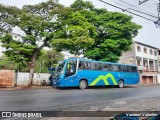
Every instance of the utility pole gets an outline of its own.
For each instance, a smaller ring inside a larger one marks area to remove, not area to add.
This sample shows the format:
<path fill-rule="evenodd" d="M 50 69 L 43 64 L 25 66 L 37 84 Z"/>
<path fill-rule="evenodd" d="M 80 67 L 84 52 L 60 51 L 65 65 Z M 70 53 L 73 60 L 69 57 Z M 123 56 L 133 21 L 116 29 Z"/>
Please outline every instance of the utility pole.
<path fill-rule="evenodd" d="M 142 0 L 144 1 L 139 1 L 139 5 L 140 5 L 150 0 Z"/>

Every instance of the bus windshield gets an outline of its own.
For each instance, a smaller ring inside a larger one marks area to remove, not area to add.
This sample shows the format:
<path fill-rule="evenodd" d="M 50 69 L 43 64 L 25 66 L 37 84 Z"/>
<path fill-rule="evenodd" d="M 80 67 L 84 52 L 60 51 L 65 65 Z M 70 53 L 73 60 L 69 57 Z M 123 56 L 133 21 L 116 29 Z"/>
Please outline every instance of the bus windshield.
<path fill-rule="evenodd" d="M 55 74 L 58 75 L 62 75 L 63 74 L 63 70 L 66 62 L 59 62 L 59 63 L 55 71 Z"/>

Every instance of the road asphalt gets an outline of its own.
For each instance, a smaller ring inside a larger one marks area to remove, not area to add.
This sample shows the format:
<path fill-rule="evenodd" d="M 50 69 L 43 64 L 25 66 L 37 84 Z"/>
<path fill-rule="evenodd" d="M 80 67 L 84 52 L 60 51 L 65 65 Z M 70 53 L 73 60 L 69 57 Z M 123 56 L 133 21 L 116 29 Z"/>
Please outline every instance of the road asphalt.
<path fill-rule="evenodd" d="M 144 86 L 137 85 L 133 86 L 126 86 L 125 88 L 107 87 L 95 87 L 84 90 L 80 90 L 77 88 L 71 88 L 55 89 L 49 86 L 41 87 L 34 86 L 30 88 L 25 87 L 9 88 L 1 88 L 0 91 L 0 111 L 116 111 L 160 111 L 160 85 L 148 85 Z M 73 119 L 78 120 L 84 119 L 89 120 L 106 120 L 110 118 L 106 117 L 85 117 L 81 118 L 73 117 L 69 118 L 65 117 L 66 116 L 62 117 L 58 116 L 60 117 L 43 118 L 39 118 L 37 119 L 46 120 L 75 120 Z M 143 119 L 145 118 L 141 118 L 139 119 Z"/>

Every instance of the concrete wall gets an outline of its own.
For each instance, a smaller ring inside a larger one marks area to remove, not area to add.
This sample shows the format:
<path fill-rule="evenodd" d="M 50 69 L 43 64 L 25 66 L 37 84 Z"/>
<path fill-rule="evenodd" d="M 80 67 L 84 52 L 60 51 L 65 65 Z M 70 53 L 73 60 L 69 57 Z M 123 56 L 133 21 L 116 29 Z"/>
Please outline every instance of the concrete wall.
<path fill-rule="evenodd" d="M 1 46 L 2 44 L 0 41 L 0 59 L 3 54 L 2 52 L 6 50 L 5 48 Z"/>
<path fill-rule="evenodd" d="M 49 73 L 35 73 L 34 76 L 33 85 L 42 85 L 42 81 L 44 81 L 48 84 L 49 84 L 49 80 L 48 79 L 50 75 Z M 29 73 L 18 72 L 17 75 L 17 79 L 16 80 L 17 86 L 27 86 L 28 85 L 29 77 Z"/>
<path fill-rule="evenodd" d="M 158 83 L 160 83 L 160 74 L 158 74 Z"/>
<path fill-rule="evenodd" d="M 119 63 L 130 64 L 136 64 L 135 55 L 135 45 L 134 42 L 131 46 L 131 50 L 127 51 L 128 52 L 123 52 L 121 57 L 119 59 Z"/>

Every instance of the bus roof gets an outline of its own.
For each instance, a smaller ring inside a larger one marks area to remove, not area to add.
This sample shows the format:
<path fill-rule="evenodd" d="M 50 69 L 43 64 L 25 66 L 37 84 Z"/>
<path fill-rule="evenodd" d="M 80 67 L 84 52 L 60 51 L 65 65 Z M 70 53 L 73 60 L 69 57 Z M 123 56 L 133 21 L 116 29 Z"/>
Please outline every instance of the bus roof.
<path fill-rule="evenodd" d="M 66 62 L 70 60 L 78 60 L 78 59 L 83 61 L 94 62 L 104 63 L 113 64 L 120 65 L 133 66 L 137 66 L 133 64 L 127 64 L 119 63 L 109 62 L 105 62 L 93 60 L 82 58 L 70 58 L 68 59 L 62 60 Z"/>

